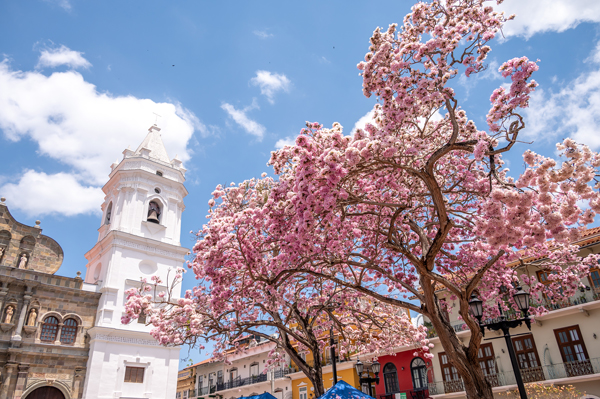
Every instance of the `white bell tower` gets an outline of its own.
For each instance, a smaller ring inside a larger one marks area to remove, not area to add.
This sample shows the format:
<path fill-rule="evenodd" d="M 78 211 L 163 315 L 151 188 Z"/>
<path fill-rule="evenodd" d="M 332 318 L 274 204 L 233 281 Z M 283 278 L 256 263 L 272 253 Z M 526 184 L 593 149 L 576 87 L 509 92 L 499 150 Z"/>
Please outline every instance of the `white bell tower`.
<path fill-rule="evenodd" d="M 121 324 L 126 298 L 125 290 L 140 286 L 140 279 L 157 275 L 171 287 L 176 268 L 182 267 L 189 250 L 180 246 L 181 217 L 184 207 L 183 198 L 188 194 L 184 185 L 185 171 L 179 158 L 169 159 L 160 135 L 160 129 L 154 124 L 136 152 L 126 148 L 121 161 L 112 165 L 109 181 L 103 188 L 105 200 L 102 206 L 103 215 L 97 243 L 85 256 L 88 261 L 85 282 L 95 285 L 97 292 L 102 292 L 95 325 L 90 331 L 90 349 L 83 397 L 87 399 L 106 398 L 159 398 L 170 399 L 175 398 L 179 357 L 179 348 L 167 348 L 159 345 L 149 334 L 151 327 L 135 321 L 128 325 Z M 176 297 L 180 297 L 180 285 L 171 292 Z"/>

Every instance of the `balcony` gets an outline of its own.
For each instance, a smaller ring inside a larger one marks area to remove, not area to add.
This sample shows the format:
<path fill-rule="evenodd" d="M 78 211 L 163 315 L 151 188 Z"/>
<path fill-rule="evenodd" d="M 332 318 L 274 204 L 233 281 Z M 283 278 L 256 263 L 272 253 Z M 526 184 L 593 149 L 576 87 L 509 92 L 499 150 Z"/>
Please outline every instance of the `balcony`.
<path fill-rule="evenodd" d="M 464 321 L 460 320 L 458 320 L 450 323 L 453 328 L 455 332 L 467 331 L 468 327 Z M 432 326 L 424 325 L 428 328 L 427 335 L 428 338 L 432 338 L 437 337 L 438 334 Z"/>
<path fill-rule="evenodd" d="M 552 365 L 521 370 L 521 374 L 525 383 L 538 381 L 562 379 L 597 374 L 600 380 L 600 358 L 556 364 Z M 440 395 L 461 392 L 465 390 L 461 379 L 450 381 L 435 381 L 428 384 L 430 395 Z M 516 385 L 516 380 L 512 370 L 504 373 L 491 374 L 487 376 L 488 380 L 493 387 Z"/>
<path fill-rule="evenodd" d="M 211 387 L 217 391 L 221 391 L 235 388 L 259 383 L 264 382 L 269 380 L 269 373 L 263 373 L 258 375 L 245 378 L 238 377 L 231 381 L 219 383 L 215 386 Z M 282 378 L 291 372 L 290 369 L 280 369 L 273 371 L 273 378 L 276 379 Z M 198 396 L 202 396 L 202 394 Z"/>

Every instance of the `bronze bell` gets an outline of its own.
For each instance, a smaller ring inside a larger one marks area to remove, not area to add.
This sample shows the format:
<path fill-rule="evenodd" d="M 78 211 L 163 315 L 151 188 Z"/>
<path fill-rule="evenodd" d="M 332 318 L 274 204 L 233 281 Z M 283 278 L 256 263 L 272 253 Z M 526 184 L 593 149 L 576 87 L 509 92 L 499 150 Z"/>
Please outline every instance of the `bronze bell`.
<path fill-rule="evenodd" d="M 156 210 L 151 210 L 146 221 L 158 224 L 160 223 Z"/>

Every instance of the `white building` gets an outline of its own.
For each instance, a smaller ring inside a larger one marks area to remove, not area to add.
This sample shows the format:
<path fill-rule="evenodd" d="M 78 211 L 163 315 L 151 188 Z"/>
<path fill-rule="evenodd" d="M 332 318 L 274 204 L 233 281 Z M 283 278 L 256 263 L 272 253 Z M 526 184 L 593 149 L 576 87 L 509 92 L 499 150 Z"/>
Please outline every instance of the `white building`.
<path fill-rule="evenodd" d="M 196 371 L 197 381 L 197 390 L 190 393 L 189 398 L 201 398 L 205 399 L 217 397 L 225 399 L 234 399 L 243 396 L 251 396 L 268 392 L 278 399 L 292 399 L 291 380 L 288 374 L 292 371 L 289 367 L 282 367 L 265 373 L 265 369 L 269 353 L 276 345 L 266 339 L 258 340 L 250 336 L 241 340 L 239 344 L 243 349 L 236 353 L 231 353 L 226 356 L 228 365 L 222 361 L 212 362 L 208 360 L 199 364 Z M 288 358 L 285 364 L 289 364 Z"/>
<path fill-rule="evenodd" d="M 179 357 L 179 349 L 160 346 L 149 334 L 151 327 L 139 322 L 126 325 L 120 324 L 126 300 L 125 291 L 133 287 L 139 287 L 141 277 L 149 278 L 154 275 L 160 276 L 163 281 L 172 281 L 176 268 L 181 267 L 189 250 L 180 246 L 181 215 L 184 209 L 183 199 L 187 194 L 184 184 L 185 169 L 177 158 L 169 160 L 157 126 L 152 126 L 143 142 L 135 152 L 128 149 L 123 152 L 123 160 L 113 163 L 109 180 L 103 188 L 105 200 L 102 205 L 103 215 L 97 244 L 85 255 L 88 261 L 85 282 L 94 285 L 96 291 L 102 293 L 99 305 L 95 326 L 89 330 L 90 348 L 86 380 L 83 397 L 87 399 L 106 398 L 175 398 Z M 180 297 L 180 286 L 172 290 L 175 297 Z"/>

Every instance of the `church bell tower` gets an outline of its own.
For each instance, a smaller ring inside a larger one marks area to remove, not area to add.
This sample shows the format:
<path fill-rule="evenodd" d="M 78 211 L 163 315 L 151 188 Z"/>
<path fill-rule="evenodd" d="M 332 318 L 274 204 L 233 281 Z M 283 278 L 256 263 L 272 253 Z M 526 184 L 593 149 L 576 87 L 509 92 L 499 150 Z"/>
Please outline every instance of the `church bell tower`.
<path fill-rule="evenodd" d="M 85 256 L 87 260 L 85 282 L 96 286 L 96 291 L 102 293 L 94 328 L 90 329 L 90 348 L 84 397 L 88 399 L 103 398 L 175 398 L 179 356 L 179 349 L 160 346 L 150 335 L 151 326 L 146 326 L 141 320 L 125 325 L 121 324 L 126 298 L 125 290 L 140 286 L 140 279 L 157 275 L 171 286 L 177 268 L 182 267 L 189 250 L 180 246 L 181 218 L 184 207 L 183 199 L 188 194 L 184 184 L 186 170 L 178 158 L 169 159 L 160 134 L 160 129 L 154 124 L 136 151 L 126 149 L 120 162 L 112 163 L 108 181 L 103 188 L 105 198 L 102 207 L 103 215 L 97 243 Z M 176 286 L 171 293 L 176 298 L 180 297 L 180 286 Z M 168 288 L 159 286 L 159 290 Z"/>

